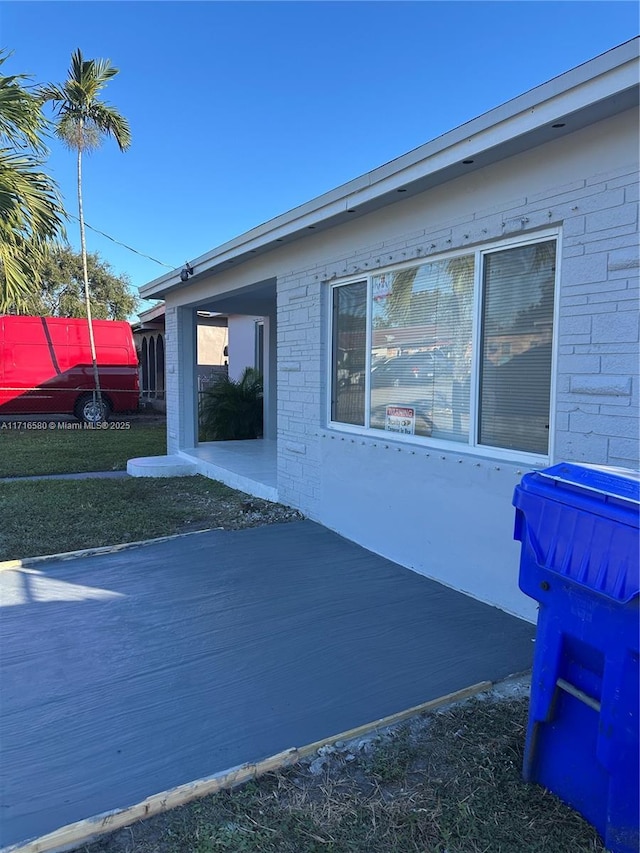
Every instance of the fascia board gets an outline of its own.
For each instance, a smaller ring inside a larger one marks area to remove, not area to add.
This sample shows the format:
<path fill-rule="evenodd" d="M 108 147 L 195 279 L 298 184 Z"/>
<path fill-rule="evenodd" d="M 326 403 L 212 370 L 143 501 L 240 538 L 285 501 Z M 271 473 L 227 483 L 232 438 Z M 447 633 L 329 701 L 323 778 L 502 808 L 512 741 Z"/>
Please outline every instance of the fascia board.
<path fill-rule="evenodd" d="M 618 94 L 638 84 L 637 66 L 630 63 L 621 75 L 619 69 L 569 92 L 565 91 L 547 100 L 525 108 L 499 123 L 493 123 L 482 129 L 468 125 L 463 126 L 467 133 L 458 135 L 458 139 L 450 139 L 446 148 L 433 145 L 431 154 L 421 148 L 422 156 L 419 161 L 405 165 L 399 170 L 397 161 L 393 162 L 396 169 L 389 169 L 387 177 L 377 172 L 378 181 L 349 196 L 349 205 L 354 207 L 456 164 L 467 158 L 472 158 L 517 138 Z"/>
<path fill-rule="evenodd" d="M 140 312 L 138 316 L 141 323 L 150 322 L 158 318 L 162 319 L 164 317 L 165 309 L 165 305 L 163 301 L 161 304 L 152 307 L 142 312 Z"/>

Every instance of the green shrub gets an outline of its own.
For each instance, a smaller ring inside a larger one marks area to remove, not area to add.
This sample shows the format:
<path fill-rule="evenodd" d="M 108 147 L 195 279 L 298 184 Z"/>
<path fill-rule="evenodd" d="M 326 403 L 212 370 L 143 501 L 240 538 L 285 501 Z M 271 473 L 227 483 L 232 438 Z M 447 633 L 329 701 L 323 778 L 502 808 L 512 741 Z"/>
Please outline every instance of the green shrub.
<path fill-rule="evenodd" d="M 201 440 L 234 440 L 255 439 L 262 436 L 263 428 L 263 382 L 261 374 L 253 368 L 246 368 L 238 381 L 225 377 L 219 378 L 214 385 L 203 394 L 200 405 L 200 430 Z"/>

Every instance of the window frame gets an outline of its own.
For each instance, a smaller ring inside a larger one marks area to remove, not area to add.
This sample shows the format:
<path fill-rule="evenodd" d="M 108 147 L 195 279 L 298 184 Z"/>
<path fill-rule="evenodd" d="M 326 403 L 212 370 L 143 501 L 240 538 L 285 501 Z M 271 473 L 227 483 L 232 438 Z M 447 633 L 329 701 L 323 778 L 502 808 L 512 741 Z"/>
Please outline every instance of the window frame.
<path fill-rule="evenodd" d="M 417 258 L 398 264 L 392 264 L 330 281 L 326 292 L 329 322 L 327 362 L 328 390 L 325 417 L 326 428 L 331 431 L 347 433 L 378 441 L 399 443 L 420 448 L 447 451 L 460 455 L 467 454 L 540 466 L 551 462 L 554 456 L 555 410 L 553 403 L 556 397 L 560 267 L 562 240 L 562 228 L 551 228 L 524 235 L 500 239 L 475 246 L 461 247 L 447 252 Z M 467 443 L 417 435 L 402 435 L 370 427 L 372 311 L 372 278 L 383 273 L 399 271 L 421 265 L 469 255 L 474 256 L 472 338 L 469 414 L 470 426 Z M 552 240 L 556 245 L 553 316 L 552 352 L 549 411 L 549 438 L 547 455 L 498 447 L 478 442 L 479 428 L 479 394 L 481 359 L 481 336 L 484 256 L 500 251 L 545 242 Z M 333 310 L 335 288 L 366 281 L 365 408 L 363 425 L 355 425 L 332 420 L 333 378 L 334 317 Z"/>

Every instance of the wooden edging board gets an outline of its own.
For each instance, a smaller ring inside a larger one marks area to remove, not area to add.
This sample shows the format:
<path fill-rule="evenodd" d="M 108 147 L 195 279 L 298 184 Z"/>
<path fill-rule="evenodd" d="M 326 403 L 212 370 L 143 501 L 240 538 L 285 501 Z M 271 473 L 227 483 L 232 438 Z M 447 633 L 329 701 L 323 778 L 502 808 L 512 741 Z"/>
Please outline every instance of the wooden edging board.
<path fill-rule="evenodd" d="M 113 545 L 95 547 L 47 555 L 30 557 L 12 560 L 0 561 L 0 571 L 7 570 L 16 570 L 33 568 L 43 563 L 58 560 L 70 560 L 83 557 L 114 553 L 138 547 L 146 546 L 211 532 L 215 530 L 220 530 L 224 528 L 209 528 L 201 530 L 191 531 L 185 533 L 169 535 L 155 538 Z"/>
<path fill-rule="evenodd" d="M 60 828 L 39 838 L 2 848 L 1 853 L 53 853 L 86 843 L 101 835 L 111 832 L 185 804 L 193 800 L 228 789 L 294 764 L 316 752 L 320 747 L 356 738 L 448 704 L 461 701 L 490 689 L 493 682 L 484 681 L 471 686 L 426 702 L 402 711 L 301 747 L 293 747 L 256 763 L 247 763 L 196 781 L 190 782 L 151 796 L 136 805 L 107 812 Z"/>

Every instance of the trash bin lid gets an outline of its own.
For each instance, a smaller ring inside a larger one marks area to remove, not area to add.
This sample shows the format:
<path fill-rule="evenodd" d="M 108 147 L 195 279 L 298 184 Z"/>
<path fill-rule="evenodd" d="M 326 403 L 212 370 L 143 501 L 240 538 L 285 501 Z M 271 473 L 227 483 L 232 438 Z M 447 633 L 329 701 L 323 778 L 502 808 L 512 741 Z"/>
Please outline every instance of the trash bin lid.
<path fill-rule="evenodd" d="M 522 533 L 525 528 L 535 549 L 537 564 L 566 577 L 580 586 L 602 594 L 618 602 L 628 603 L 640 594 L 639 542 L 640 512 L 640 472 L 610 467 L 569 463 L 561 463 L 551 467 L 524 475 L 520 484 L 515 488 L 513 502 L 521 514 L 520 524 L 516 524 L 516 538 L 523 540 Z"/>
<path fill-rule="evenodd" d="M 561 463 L 554 466 L 537 472 L 538 476 L 548 478 L 557 482 L 579 487 L 592 492 L 640 505 L 640 471 L 615 467 L 584 464 Z"/>

